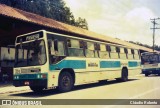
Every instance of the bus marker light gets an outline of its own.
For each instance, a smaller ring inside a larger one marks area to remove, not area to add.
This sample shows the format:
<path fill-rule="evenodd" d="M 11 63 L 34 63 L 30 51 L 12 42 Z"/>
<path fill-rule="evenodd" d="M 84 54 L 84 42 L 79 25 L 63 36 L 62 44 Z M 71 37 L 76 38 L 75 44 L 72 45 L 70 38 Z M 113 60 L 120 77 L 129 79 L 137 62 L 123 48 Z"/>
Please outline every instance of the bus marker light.
<path fill-rule="evenodd" d="M 38 75 L 37 74 L 37 78 L 40 78 L 42 76 Z"/>
<path fill-rule="evenodd" d="M 19 76 L 17 76 L 17 79 L 19 79 Z"/>
<path fill-rule="evenodd" d="M 29 82 L 27 81 L 26 80 L 24 84 L 26 85 L 29 85 Z"/>
<path fill-rule="evenodd" d="M 43 74 L 42 73 L 41 78 L 46 78 L 46 76 L 47 75 Z"/>
<path fill-rule="evenodd" d="M 54 74 L 52 77 L 53 78 L 55 78 Z"/>

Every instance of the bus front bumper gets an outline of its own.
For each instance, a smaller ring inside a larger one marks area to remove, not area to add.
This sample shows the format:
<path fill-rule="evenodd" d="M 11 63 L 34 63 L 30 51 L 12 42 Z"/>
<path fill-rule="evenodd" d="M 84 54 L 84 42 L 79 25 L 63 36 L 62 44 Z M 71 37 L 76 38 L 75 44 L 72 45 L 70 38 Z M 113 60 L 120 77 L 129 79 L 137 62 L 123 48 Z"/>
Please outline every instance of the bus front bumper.
<path fill-rule="evenodd" d="M 142 69 L 142 73 L 145 74 L 160 74 L 160 68 L 154 68 L 150 69 Z"/>
<path fill-rule="evenodd" d="M 14 79 L 13 84 L 15 87 L 24 86 L 41 86 L 46 87 L 47 85 L 47 79 L 42 79 L 44 80 L 40 79 L 32 80 L 34 79 L 30 80 L 25 79 L 27 80 L 24 79 L 22 80 L 15 80 Z"/>
<path fill-rule="evenodd" d="M 48 76 L 47 74 L 20 74 L 18 75 L 14 75 L 13 85 L 16 87 L 23 86 L 41 86 L 46 87 L 47 86 L 47 82 Z"/>

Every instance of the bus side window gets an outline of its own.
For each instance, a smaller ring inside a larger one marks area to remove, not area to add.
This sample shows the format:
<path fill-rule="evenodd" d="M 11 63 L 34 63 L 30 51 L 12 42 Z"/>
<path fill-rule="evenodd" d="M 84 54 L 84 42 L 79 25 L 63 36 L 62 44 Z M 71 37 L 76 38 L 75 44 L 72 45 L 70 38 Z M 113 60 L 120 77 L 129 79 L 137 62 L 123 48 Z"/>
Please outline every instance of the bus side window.
<path fill-rule="evenodd" d="M 95 48 L 94 53 L 94 57 L 96 58 L 100 57 L 99 56 L 100 45 L 98 43 L 94 43 L 94 50 Z"/>
<path fill-rule="evenodd" d="M 133 55 L 130 48 L 129 50 L 128 48 L 128 59 L 133 59 Z"/>
<path fill-rule="evenodd" d="M 48 40 L 49 51 L 50 57 L 50 63 L 52 64 L 56 63 L 64 58 L 66 54 L 65 55 L 64 42 L 63 41 L 59 41 L 57 40 L 55 45 L 54 41 L 52 40 Z M 56 44 L 56 48 L 55 47 Z"/>
<path fill-rule="evenodd" d="M 109 57 L 110 58 L 111 58 L 110 51 L 111 53 L 111 49 L 110 45 L 106 45 L 106 50 L 108 51 Z"/>
<path fill-rule="evenodd" d="M 86 57 L 91 57 L 92 59 L 95 55 L 94 54 L 94 43 L 90 42 L 87 42 L 87 48 L 85 49 L 85 53 Z"/>
<path fill-rule="evenodd" d="M 118 47 L 116 47 L 116 51 L 118 54 L 118 58 L 120 58 L 120 48 Z"/>
<path fill-rule="evenodd" d="M 63 41 L 59 41 L 58 44 L 58 55 L 60 56 L 64 56 L 65 54 L 64 46 L 64 42 Z"/>
<path fill-rule="evenodd" d="M 126 55 L 127 60 L 128 58 L 128 52 L 127 48 L 124 48 L 124 51 Z"/>
<path fill-rule="evenodd" d="M 48 47 L 50 56 L 51 55 L 56 55 L 56 53 L 54 49 L 54 44 L 53 40 L 49 39 L 48 42 Z"/>
<path fill-rule="evenodd" d="M 126 54 L 123 47 L 121 47 L 120 50 L 120 59 L 127 59 Z"/>
<path fill-rule="evenodd" d="M 115 46 L 111 46 L 111 50 L 110 54 L 112 59 L 118 59 L 119 57 L 117 52 L 116 51 L 116 47 Z"/>
<path fill-rule="evenodd" d="M 68 39 L 67 42 L 68 48 L 68 52 L 69 56 L 77 56 L 79 57 L 82 56 L 80 57 L 84 56 L 83 47 L 84 47 L 83 42 L 82 40 L 70 39 Z"/>
<path fill-rule="evenodd" d="M 140 59 L 138 50 L 134 50 L 134 59 Z"/>
<path fill-rule="evenodd" d="M 131 49 L 131 53 L 133 54 L 133 59 L 135 59 L 134 55 L 134 51 L 135 50 Z"/>
<path fill-rule="evenodd" d="M 111 58 L 109 56 L 109 52 L 108 52 L 105 44 L 100 44 L 100 48 L 99 55 L 100 53 L 100 58 L 107 59 Z"/>
<path fill-rule="evenodd" d="M 71 47 L 71 40 L 69 39 L 67 39 L 67 46 L 70 47 Z"/>

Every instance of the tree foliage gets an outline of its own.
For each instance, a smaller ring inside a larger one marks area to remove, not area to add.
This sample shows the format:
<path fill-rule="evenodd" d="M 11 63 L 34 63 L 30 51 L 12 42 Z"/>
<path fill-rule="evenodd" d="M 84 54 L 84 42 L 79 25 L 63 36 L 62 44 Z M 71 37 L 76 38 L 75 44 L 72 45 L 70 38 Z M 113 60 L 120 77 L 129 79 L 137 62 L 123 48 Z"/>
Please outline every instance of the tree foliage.
<path fill-rule="evenodd" d="M 88 25 L 86 19 L 84 19 L 80 17 L 76 20 L 74 16 L 69 7 L 68 8 L 63 0 L 0 0 L 0 3 L 5 4 L 12 7 L 20 9 L 25 11 L 30 12 L 41 15 L 42 16 L 49 18 L 65 23 L 79 27 L 84 29 L 88 29 Z"/>

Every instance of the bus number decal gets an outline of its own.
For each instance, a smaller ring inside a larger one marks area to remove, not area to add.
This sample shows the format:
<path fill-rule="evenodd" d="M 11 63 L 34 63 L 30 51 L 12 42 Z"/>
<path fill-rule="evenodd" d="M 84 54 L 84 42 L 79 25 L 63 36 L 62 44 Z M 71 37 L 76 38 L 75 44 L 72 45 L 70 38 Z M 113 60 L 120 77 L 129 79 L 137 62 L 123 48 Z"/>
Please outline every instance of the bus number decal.
<path fill-rule="evenodd" d="M 96 63 L 91 63 L 93 62 L 89 63 L 88 62 L 88 67 L 98 67 L 98 64 Z"/>

